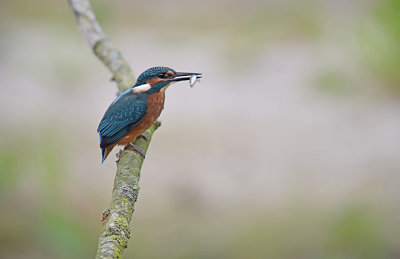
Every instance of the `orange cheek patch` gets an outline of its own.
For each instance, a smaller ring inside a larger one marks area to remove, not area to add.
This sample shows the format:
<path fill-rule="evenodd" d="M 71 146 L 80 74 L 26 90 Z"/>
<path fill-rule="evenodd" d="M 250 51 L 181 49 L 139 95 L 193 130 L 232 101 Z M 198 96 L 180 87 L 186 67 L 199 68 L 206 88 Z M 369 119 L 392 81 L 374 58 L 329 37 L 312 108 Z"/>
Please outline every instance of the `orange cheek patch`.
<path fill-rule="evenodd" d="M 152 86 L 157 83 L 161 81 L 166 81 L 166 79 L 156 78 L 153 78 L 146 80 L 146 83 L 151 85 Z"/>

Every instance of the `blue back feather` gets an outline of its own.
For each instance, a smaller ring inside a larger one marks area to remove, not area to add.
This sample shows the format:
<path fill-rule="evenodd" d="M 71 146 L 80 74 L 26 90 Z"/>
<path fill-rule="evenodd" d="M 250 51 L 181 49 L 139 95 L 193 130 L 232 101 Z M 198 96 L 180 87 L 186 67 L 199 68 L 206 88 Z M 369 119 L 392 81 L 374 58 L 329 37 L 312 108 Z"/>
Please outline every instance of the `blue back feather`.
<path fill-rule="evenodd" d="M 107 110 L 102 119 L 98 127 L 98 131 L 100 135 L 100 147 L 104 148 L 116 142 L 124 136 L 135 126 L 143 119 L 147 111 L 147 106 L 146 102 L 148 95 L 144 93 L 136 94 L 129 90 L 117 98 L 110 106 Z"/>

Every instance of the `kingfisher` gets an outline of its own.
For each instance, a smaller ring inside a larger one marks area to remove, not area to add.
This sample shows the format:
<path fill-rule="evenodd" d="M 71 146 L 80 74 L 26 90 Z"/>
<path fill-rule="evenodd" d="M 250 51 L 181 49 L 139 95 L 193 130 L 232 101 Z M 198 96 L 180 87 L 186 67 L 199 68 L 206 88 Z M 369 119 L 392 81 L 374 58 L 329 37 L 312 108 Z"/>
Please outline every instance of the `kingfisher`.
<path fill-rule="evenodd" d="M 177 72 L 171 68 L 158 66 L 147 69 L 139 76 L 136 83 L 129 89 L 114 100 L 107 109 L 98 127 L 97 131 L 100 137 L 100 145 L 102 157 L 102 164 L 116 145 L 121 145 L 128 146 L 143 156 L 145 155 L 137 148 L 133 144 L 136 138 L 142 135 L 157 119 L 160 115 L 164 107 L 165 95 L 166 89 L 172 84 L 176 82 L 190 80 L 190 85 L 193 85 L 193 78 L 201 78 L 202 74 L 198 73 Z"/>

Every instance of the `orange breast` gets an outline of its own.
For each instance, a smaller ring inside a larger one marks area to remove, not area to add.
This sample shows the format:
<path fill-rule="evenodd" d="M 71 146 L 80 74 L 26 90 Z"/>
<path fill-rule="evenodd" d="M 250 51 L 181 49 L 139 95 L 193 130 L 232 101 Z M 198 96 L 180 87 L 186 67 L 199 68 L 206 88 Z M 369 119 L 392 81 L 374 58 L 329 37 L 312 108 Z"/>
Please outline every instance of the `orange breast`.
<path fill-rule="evenodd" d="M 160 92 L 149 95 L 149 96 L 146 102 L 148 107 L 147 113 L 141 122 L 137 125 L 124 137 L 119 140 L 116 144 L 121 145 L 127 145 L 132 142 L 155 122 L 160 115 L 164 107 L 165 96 L 165 92 Z"/>

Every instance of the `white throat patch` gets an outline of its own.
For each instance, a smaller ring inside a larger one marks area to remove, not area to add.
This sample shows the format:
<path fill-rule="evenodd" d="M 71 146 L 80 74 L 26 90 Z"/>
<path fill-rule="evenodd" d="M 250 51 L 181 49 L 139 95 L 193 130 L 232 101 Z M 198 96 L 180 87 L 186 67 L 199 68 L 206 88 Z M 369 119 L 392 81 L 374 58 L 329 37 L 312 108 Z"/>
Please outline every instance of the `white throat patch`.
<path fill-rule="evenodd" d="M 132 87 L 132 91 L 135 93 L 140 93 L 148 91 L 151 87 L 150 84 L 145 84 L 137 86 L 133 88 Z"/>

